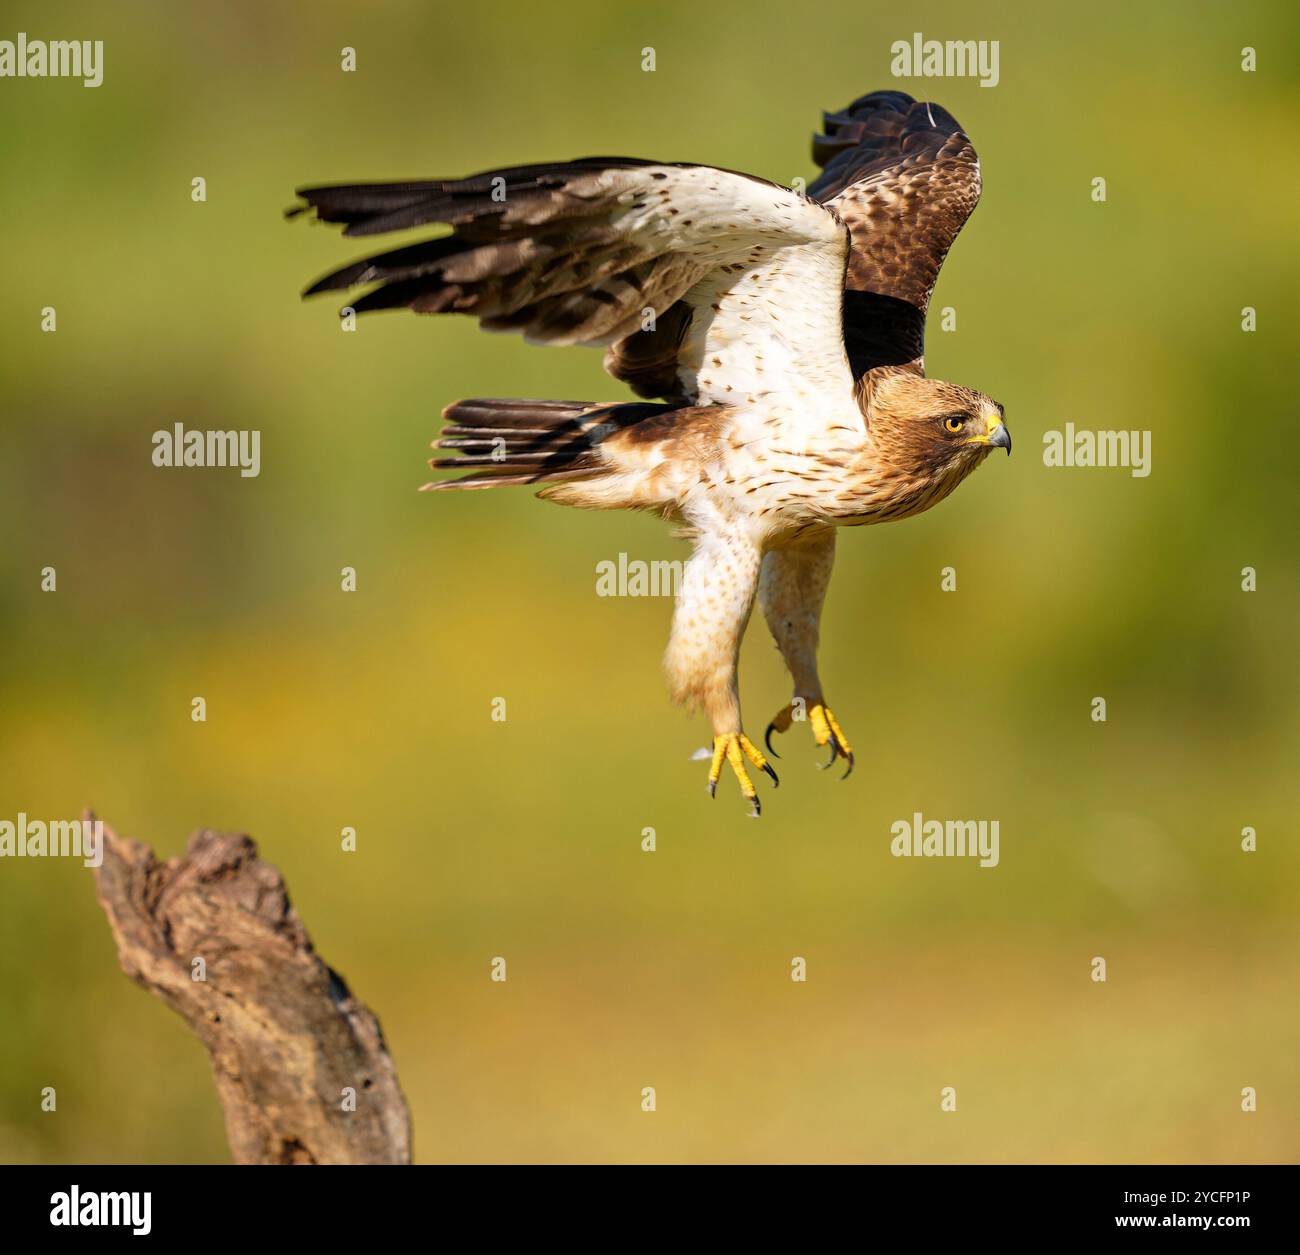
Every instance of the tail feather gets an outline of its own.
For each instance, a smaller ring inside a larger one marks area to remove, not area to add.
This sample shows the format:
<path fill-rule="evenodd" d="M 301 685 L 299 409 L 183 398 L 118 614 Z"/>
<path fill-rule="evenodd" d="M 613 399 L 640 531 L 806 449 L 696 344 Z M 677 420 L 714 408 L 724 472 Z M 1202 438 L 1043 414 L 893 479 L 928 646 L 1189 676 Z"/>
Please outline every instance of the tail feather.
<path fill-rule="evenodd" d="M 673 410 L 672 404 L 618 403 L 614 404 L 505 398 L 476 398 L 453 403 L 442 412 L 447 423 L 433 448 L 455 450 L 452 455 L 429 460 L 433 469 L 474 470 L 461 478 L 426 484 L 424 490 L 474 489 L 524 483 L 545 483 L 591 478 L 601 475 L 607 468 L 598 450 L 601 443 L 615 432 Z"/>
<path fill-rule="evenodd" d="M 428 483 L 421 487 L 421 491 L 434 491 L 450 489 L 463 490 L 478 490 L 503 486 L 536 484 L 543 481 L 547 484 L 571 480 L 591 479 L 592 475 L 588 471 L 575 470 L 571 471 L 557 471 L 541 476 L 532 473 L 512 474 L 500 474 L 495 471 L 471 473 L 455 480 Z"/>

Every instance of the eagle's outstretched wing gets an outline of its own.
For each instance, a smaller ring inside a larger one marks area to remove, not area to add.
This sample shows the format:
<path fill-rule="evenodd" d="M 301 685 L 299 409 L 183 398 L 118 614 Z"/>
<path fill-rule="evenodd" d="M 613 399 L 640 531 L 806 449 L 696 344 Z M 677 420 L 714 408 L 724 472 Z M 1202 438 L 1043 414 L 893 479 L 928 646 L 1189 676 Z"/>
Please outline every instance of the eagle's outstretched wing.
<path fill-rule="evenodd" d="M 615 158 L 591 158 L 567 163 L 496 170 L 459 180 L 304 188 L 298 193 L 322 220 L 344 224 L 347 235 L 368 235 L 431 224 L 449 224 L 453 233 L 367 258 L 327 275 L 308 289 L 309 293 L 379 284 L 350 304 L 358 311 L 406 306 L 418 312 L 460 312 L 477 317 L 486 330 L 517 330 L 539 343 L 608 346 L 607 367 L 642 395 L 724 404 L 800 388 L 804 394 L 849 398 L 853 384 L 844 348 L 841 301 L 849 235 L 834 213 L 791 190 L 746 175 L 704 166 L 676 165 Z"/>
<path fill-rule="evenodd" d="M 810 197 L 833 208 L 847 225 L 852 237 L 844 302 L 844 338 L 855 378 L 878 365 L 909 365 L 923 371 L 925 311 L 940 268 L 953 241 L 978 201 L 981 188 L 980 166 L 974 148 L 952 115 L 941 107 L 892 90 L 865 95 L 838 113 L 824 115 L 825 135 L 814 136 L 813 154 L 825 173 L 807 189 Z"/>

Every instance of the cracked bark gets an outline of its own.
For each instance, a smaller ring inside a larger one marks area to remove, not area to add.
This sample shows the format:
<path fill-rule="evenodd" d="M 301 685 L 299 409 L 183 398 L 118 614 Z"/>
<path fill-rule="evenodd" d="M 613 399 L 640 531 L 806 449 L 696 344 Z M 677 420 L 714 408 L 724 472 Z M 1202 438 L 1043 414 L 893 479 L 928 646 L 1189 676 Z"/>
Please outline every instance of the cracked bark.
<path fill-rule="evenodd" d="M 410 1114 L 377 1020 L 315 952 L 277 869 L 259 858 L 254 842 L 246 835 L 200 830 L 192 834 L 185 856 L 159 863 L 149 845 L 118 837 L 104 825 L 102 865 L 95 872 L 97 896 L 106 913 L 124 973 L 163 1000 L 186 1021 L 208 1050 L 234 1162 L 265 1164 L 390 1164 L 411 1162 Z M 204 979 L 195 979 L 196 959 L 203 959 Z"/>

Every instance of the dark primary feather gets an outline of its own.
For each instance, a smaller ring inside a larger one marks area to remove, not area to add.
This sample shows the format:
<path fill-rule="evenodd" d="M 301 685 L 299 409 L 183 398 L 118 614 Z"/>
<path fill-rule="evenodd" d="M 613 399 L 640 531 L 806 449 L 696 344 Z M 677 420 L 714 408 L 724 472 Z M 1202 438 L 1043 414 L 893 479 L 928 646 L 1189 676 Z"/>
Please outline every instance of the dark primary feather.
<path fill-rule="evenodd" d="M 544 200 L 571 180 L 575 172 L 660 164 L 647 159 L 620 157 L 588 157 L 566 162 L 502 168 L 455 180 L 427 180 L 371 184 L 328 185 L 299 188 L 295 194 L 307 202 L 286 212 L 289 217 L 314 209 L 320 221 L 345 224 L 344 235 L 357 236 L 377 234 L 432 223 L 465 224 L 481 216 L 484 201 L 497 206 L 497 216 L 503 217 L 507 202 L 491 200 L 496 178 L 504 181 L 511 202 L 518 198 Z"/>
<path fill-rule="evenodd" d="M 473 315 L 489 330 L 522 330 L 533 339 L 562 343 L 609 342 L 648 305 L 659 310 L 672 303 L 694 275 L 682 268 L 673 290 L 644 291 L 651 278 L 664 275 L 660 244 L 627 238 L 613 220 L 626 203 L 629 180 L 610 180 L 610 172 L 633 171 L 662 164 L 635 158 L 584 158 L 573 162 L 504 168 L 456 180 L 304 188 L 298 193 L 321 220 L 345 224 L 345 234 L 364 235 L 429 224 L 448 224 L 454 233 L 355 261 L 319 279 L 303 295 L 373 284 L 379 285 L 350 304 L 357 312 L 404 307 L 423 313 L 457 312 Z M 658 171 L 644 181 L 651 184 L 666 177 Z"/>
<path fill-rule="evenodd" d="M 605 354 L 604 367 L 613 377 L 627 383 L 636 395 L 646 398 L 675 398 L 682 392 L 677 369 L 679 351 L 693 318 L 693 310 L 685 301 L 679 300 L 659 315 L 652 330 L 640 330 L 612 345 Z"/>

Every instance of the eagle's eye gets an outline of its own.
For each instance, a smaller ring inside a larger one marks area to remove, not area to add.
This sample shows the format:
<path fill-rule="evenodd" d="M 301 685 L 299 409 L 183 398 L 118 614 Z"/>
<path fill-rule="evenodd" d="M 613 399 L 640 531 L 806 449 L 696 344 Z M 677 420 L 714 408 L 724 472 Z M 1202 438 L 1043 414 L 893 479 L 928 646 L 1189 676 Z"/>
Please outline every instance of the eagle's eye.
<path fill-rule="evenodd" d="M 943 420 L 943 424 L 946 431 L 951 434 L 956 434 L 962 431 L 965 425 L 966 421 L 965 417 L 959 416 L 949 416 Z"/>

